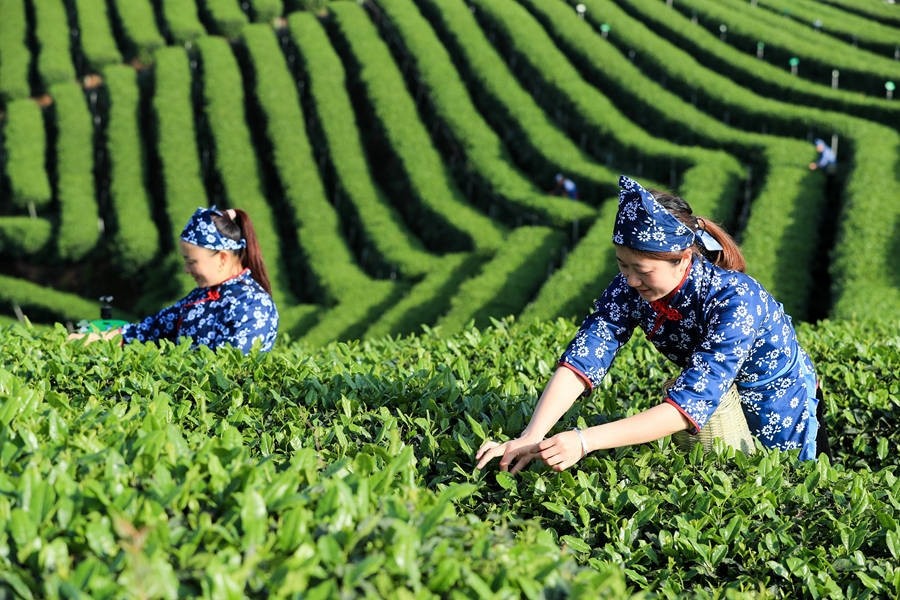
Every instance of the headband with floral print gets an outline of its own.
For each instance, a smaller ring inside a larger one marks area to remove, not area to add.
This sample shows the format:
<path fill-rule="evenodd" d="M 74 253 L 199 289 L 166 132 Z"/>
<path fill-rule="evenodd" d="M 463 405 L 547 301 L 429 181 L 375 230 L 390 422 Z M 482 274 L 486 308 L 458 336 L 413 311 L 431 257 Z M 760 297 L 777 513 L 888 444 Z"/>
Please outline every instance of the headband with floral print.
<path fill-rule="evenodd" d="M 198 207 L 184 228 L 181 234 L 181 240 L 205 248 L 213 250 L 227 250 L 236 251 L 246 247 L 246 240 L 242 238 L 237 241 L 222 235 L 218 230 L 212 220 L 213 215 L 221 216 L 224 214 L 214 206 L 208 208 Z"/>
<path fill-rule="evenodd" d="M 619 196 L 619 205 L 613 231 L 613 242 L 636 250 L 654 252 L 678 252 L 691 247 L 695 241 L 695 232 L 670 213 L 654 199 L 653 195 L 633 180 L 623 175 L 619 180 L 620 191 Z"/>

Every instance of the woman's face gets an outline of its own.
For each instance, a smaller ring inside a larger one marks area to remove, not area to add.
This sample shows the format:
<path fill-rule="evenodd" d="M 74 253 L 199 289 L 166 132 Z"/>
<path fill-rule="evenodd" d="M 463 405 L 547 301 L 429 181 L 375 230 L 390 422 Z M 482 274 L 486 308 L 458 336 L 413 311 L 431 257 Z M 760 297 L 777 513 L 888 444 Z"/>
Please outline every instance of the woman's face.
<path fill-rule="evenodd" d="M 181 240 L 180 244 L 184 265 L 184 269 L 195 281 L 198 287 L 210 287 L 219 283 L 228 278 L 225 274 L 225 256 L 226 252 L 222 252 L 201 247 Z"/>
<path fill-rule="evenodd" d="M 620 271 L 626 279 L 629 286 L 633 288 L 648 302 L 662 298 L 675 289 L 681 282 L 687 269 L 690 265 L 691 253 L 687 249 L 680 260 L 675 261 L 650 258 L 623 246 L 616 246 L 615 252 L 618 265 Z"/>

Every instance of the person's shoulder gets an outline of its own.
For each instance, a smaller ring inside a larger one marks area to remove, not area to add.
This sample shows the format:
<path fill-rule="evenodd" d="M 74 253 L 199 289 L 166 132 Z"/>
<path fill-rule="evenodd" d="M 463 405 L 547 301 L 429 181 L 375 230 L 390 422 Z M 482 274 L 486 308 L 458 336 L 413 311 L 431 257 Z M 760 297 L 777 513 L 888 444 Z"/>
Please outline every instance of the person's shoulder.
<path fill-rule="evenodd" d="M 723 305 L 730 304 L 732 299 L 737 299 L 743 304 L 768 303 L 772 297 L 761 283 L 751 275 L 745 272 L 730 270 L 707 262 L 708 266 L 705 269 L 705 275 L 707 299 Z"/>

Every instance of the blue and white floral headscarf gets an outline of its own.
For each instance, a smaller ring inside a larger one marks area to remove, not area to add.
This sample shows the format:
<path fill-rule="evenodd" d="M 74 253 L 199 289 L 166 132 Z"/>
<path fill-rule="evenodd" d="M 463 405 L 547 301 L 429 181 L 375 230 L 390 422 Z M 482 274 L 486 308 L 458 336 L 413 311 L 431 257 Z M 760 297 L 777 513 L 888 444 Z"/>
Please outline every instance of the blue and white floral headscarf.
<path fill-rule="evenodd" d="M 199 207 L 192 216 L 181 233 L 181 240 L 205 248 L 213 250 L 226 250 L 237 251 L 246 247 L 246 240 L 242 238 L 237 241 L 222 235 L 218 230 L 212 220 L 213 215 L 224 215 L 214 206 L 209 208 Z"/>
<path fill-rule="evenodd" d="M 639 251 L 658 252 L 679 252 L 691 247 L 697 240 L 709 251 L 722 250 L 721 246 L 706 230 L 694 231 L 669 212 L 654 198 L 652 194 L 635 181 L 623 175 L 619 180 L 619 205 L 613 231 L 613 242 Z"/>

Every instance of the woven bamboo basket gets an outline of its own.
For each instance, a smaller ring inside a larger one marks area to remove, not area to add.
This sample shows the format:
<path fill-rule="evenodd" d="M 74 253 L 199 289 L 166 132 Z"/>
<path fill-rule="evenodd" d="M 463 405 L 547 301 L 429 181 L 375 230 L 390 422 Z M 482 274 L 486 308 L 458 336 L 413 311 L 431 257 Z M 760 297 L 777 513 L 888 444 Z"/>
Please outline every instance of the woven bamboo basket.
<path fill-rule="evenodd" d="M 740 397 L 736 386 L 732 385 L 722 398 L 719 406 L 707 422 L 697 434 L 691 434 L 686 431 L 678 432 L 672 436 L 677 446 L 683 450 L 690 451 L 696 444 L 700 443 L 707 452 L 712 448 L 714 438 L 720 438 L 728 445 L 749 454 L 753 453 L 755 449 L 754 439 L 750 431 L 741 407 Z M 667 389 L 672 382 L 667 382 Z"/>

